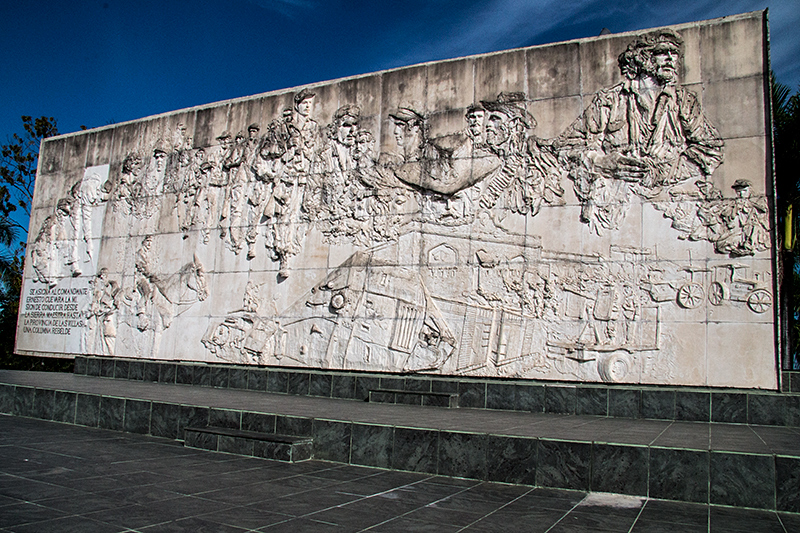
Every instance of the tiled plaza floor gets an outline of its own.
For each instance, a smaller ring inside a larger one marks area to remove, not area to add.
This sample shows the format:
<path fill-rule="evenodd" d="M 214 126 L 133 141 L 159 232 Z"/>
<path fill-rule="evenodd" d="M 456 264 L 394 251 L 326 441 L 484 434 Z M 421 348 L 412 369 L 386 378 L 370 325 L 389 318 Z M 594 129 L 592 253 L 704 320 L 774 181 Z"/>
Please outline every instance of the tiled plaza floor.
<path fill-rule="evenodd" d="M 800 515 L 660 501 L 633 497 L 495 484 L 313 461 L 291 464 L 183 448 L 179 442 L 10 416 L 0 415 L 0 532 L 148 532 L 330 532 L 366 531 L 383 532 L 594 532 L 800 532 Z"/>

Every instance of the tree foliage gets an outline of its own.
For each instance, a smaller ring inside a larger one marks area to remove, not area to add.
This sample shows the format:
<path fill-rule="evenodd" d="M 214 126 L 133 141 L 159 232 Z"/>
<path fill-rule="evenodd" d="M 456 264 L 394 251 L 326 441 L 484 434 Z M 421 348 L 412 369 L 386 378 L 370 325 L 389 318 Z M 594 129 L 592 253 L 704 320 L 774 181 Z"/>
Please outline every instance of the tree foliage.
<path fill-rule="evenodd" d="M 777 179 L 777 194 L 782 205 L 786 206 L 800 198 L 800 182 L 797 177 L 800 172 L 800 86 L 796 93 L 792 95 L 789 87 L 776 81 L 773 74 L 772 90 L 775 161 L 775 167 Z"/>
<path fill-rule="evenodd" d="M 30 216 L 30 212 L 38 161 L 39 149 L 42 139 L 58 134 L 56 118 L 43 116 L 35 119 L 30 116 L 22 116 L 23 134 L 14 133 L 8 138 L 7 143 L 0 146 L 0 215 L 8 220 L 11 224 L 22 232 L 27 234 L 27 220 Z M 19 209 L 24 213 L 24 222 L 15 221 L 10 215 Z"/>
<path fill-rule="evenodd" d="M 64 371 L 71 368 L 71 361 L 19 356 L 14 354 L 14 348 L 19 302 L 22 285 L 23 262 L 22 247 L 14 247 L 15 240 L 26 237 L 33 194 L 41 139 L 58 134 L 56 120 L 52 117 L 40 117 L 22 116 L 23 132 L 11 134 L 6 144 L 0 145 L 0 368 L 10 368 L 28 370 L 51 370 Z M 18 210 L 25 214 L 16 213 L 12 216 Z"/>
<path fill-rule="evenodd" d="M 793 95 L 789 87 L 776 81 L 774 72 L 772 76 L 773 128 L 774 154 L 776 185 L 776 203 L 780 225 L 778 233 L 779 251 L 783 278 L 781 286 L 783 301 L 782 319 L 788 326 L 784 339 L 788 344 L 790 356 L 784 363 L 784 368 L 800 370 L 800 252 L 797 245 L 798 220 L 800 220 L 800 152 L 800 86 Z M 785 228 L 787 224 L 793 231 L 787 232 Z"/>

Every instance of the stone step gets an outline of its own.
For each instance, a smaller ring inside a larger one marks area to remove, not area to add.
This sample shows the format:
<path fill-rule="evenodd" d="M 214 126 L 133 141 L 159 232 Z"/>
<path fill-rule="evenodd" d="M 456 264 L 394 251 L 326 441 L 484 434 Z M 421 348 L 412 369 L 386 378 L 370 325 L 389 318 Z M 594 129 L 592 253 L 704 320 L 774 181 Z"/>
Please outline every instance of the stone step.
<path fill-rule="evenodd" d="M 352 372 L 341 370 L 308 370 L 293 368 L 269 368 L 235 365 L 216 365 L 136 360 L 120 358 L 78 356 L 75 361 L 75 375 L 82 376 L 112 378 L 136 382 L 189 385 L 196 389 L 244 390 L 323 398 L 368 401 L 370 390 L 428 392 L 458 394 L 458 407 L 464 408 L 623 418 L 762 425 L 800 428 L 800 372 L 783 372 L 782 393 L 774 391 L 687 387 L 667 387 L 650 385 L 557 383 L 525 380 L 479 378 L 464 376 L 405 375 Z"/>
<path fill-rule="evenodd" d="M 369 391 L 368 401 L 374 403 L 384 403 L 429 406 L 451 408 L 455 408 L 459 407 L 459 393 L 433 392 L 412 391 L 404 390 L 382 389 L 373 389 Z"/>
<path fill-rule="evenodd" d="M 309 437 L 302 437 L 235 429 L 206 426 L 204 427 L 187 427 L 184 431 L 184 446 L 194 448 L 263 458 L 287 462 L 298 462 L 308 460 L 313 457 L 313 439 Z"/>
<path fill-rule="evenodd" d="M 263 454 L 283 443 L 265 445 L 261 435 L 278 434 L 306 440 L 307 458 L 355 465 L 540 487 L 613 493 L 669 500 L 800 513 L 800 427 L 793 427 L 513 412 L 472 409 L 429 409 L 410 405 L 361 402 L 158 383 L 124 382 L 67 374 L 0 370 L 0 413 L 182 440 L 203 449 L 282 459 Z M 301 460 L 300 455 L 285 451 L 282 460 Z"/>

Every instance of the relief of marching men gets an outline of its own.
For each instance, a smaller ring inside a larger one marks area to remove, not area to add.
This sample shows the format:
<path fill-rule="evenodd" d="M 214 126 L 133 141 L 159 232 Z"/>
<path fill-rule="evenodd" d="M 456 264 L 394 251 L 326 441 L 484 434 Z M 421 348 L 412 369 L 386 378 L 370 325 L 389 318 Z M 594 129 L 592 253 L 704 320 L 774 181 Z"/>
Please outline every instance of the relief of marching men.
<path fill-rule="evenodd" d="M 580 219 L 595 235 L 619 229 L 635 196 L 664 213 L 681 239 L 712 242 L 716 253 L 736 257 L 752 255 L 770 248 L 769 215 L 765 198 L 751 195 L 752 184 L 744 176 L 732 185 L 734 198 L 714 187 L 711 177 L 723 159 L 723 139 L 705 115 L 696 94 L 677 83 L 683 57 L 683 41 L 676 32 L 664 30 L 636 38 L 618 58 L 623 82 L 596 93 L 581 115 L 559 136 L 545 140 L 533 134 L 537 121 L 527 110 L 526 94 L 508 91 L 466 107 L 463 131 L 432 137 L 429 117 L 409 104 L 391 111 L 385 123 L 394 136 L 393 145 L 376 152 L 376 135 L 362 125 L 360 106 L 346 103 L 336 110 L 325 127 L 316 122 L 316 93 L 305 89 L 293 95 L 293 105 L 267 124 L 253 123 L 240 132 L 219 131 L 216 146 L 197 146 L 180 123 L 169 140 L 159 139 L 145 149 L 132 150 L 104 182 L 96 176 L 85 177 L 60 201 L 31 244 L 31 263 L 37 280 L 52 287 L 60 277 L 81 275 L 77 256 L 80 241 L 91 242 L 91 208 L 104 204 L 108 219 L 137 219 L 156 234 L 155 220 L 167 201 L 184 239 L 196 232 L 201 246 L 219 239 L 230 252 L 253 260 L 262 252 L 279 265 L 278 279 L 287 279 L 311 229 L 318 230 L 327 244 L 354 244 L 362 249 L 397 240 L 411 222 L 451 227 L 471 224 L 483 213 L 501 229 L 505 213 L 536 217 L 545 207 L 565 205 L 569 183 L 581 207 Z M 179 308 L 202 300 L 209 294 L 203 266 L 196 257 L 168 279 L 151 268 L 153 238 L 145 235 L 138 244 L 134 287 L 118 297 L 119 283 L 99 274 L 91 313 L 105 352 L 113 352 L 113 309 L 127 305 L 140 330 L 164 331 Z M 90 258 L 94 251 L 84 246 Z"/>

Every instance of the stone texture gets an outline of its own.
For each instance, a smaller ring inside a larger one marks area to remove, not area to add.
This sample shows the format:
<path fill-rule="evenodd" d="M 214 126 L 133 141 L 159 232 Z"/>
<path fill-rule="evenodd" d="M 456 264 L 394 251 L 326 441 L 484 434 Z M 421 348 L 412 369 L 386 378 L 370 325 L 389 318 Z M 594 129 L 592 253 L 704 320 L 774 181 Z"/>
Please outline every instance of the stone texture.
<path fill-rule="evenodd" d="M 461 407 L 659 419 L 741 421 L 737 396 L 710 398 L 707 392 L 625 389 L 631 384 L 776 390 L 773 277 L 769 206 L 773 204 L 766 115 L 765 14 L 755 13 L 658 30 L 610 35 L 408 67 L 205 106 L 44 141 L 27 248 L 22 309 L 48 304 L 48 313 L 87 308 L 86 324 L 63 335 L 45 335 L 43 320 L 23 312 L 16 337 L 19 350 L 80 356 L 75 373 L 132 380 L 364 400 L 376 389 L 407 391 L 394 402 L 437 404 L 438 398 L 407 393 L 458 392 Z M 780 402 L 759 397 L 746 407 L 749 422 L 785 425 L 792 417 Z M 646 79 L 675 102 L 659 122 L 653 109 L 633 105 L 641 87 L 627 78 Z M 64 235 L 78 262 L 44 252 L 55 245 L 52 235 Z M 658 76 L 631 60 L 634 49 L 658 63 Z M 565 382 L 608 383 L 611 390 L 565 387 Z M 20 397 L 22 412 L 53 417 Z M 428 376 L 484 378 L 489 382 L 453 382 Z M 329 378 L 313 372 L 322 368 L 354 372 Z M 627 126 L 640 123 L 656 124 L 654 132 Z M 255 366 L 247 372 L 230 364 Z"/>
<path fill-rule="evenodd" d="M 435 474 L 437 469 L 438 431 L 419 430 L 399 427 L 394 430 L 392 461 L 392 469 Z"/>
<path fill-rule="evenodd" d="M 708 503 L 709 493 L 709 453 L 696 451 L 650 448 L 650 459 L 649 496 L 655 498 L 704 503 Z"/>
<path fill-rule="evenodd" d="M 536 484 L 544 487 L 563 488 L 578 490 L 589 490 L 591 483 L 591 444 L 581 442 L 555 441 L 539 439 L 536 475 Z"/>
<path fill-rule="evenodd" d="M 709 501 L 713 504 L 729 505 L 743 507 L 766 508 L 772 508 L 775 501 L 775 459 L 771 456 L 718 453 L 711 452 L 710 457 L 710 476 Z"/>
<path fill-rule="evenodd" d="M 592 491 L 647 496 L 649 450 L 645 447 L 621 446 L 606 445 L 594 443 L 592 447 L 592 470 L 591 487 Z"/>

